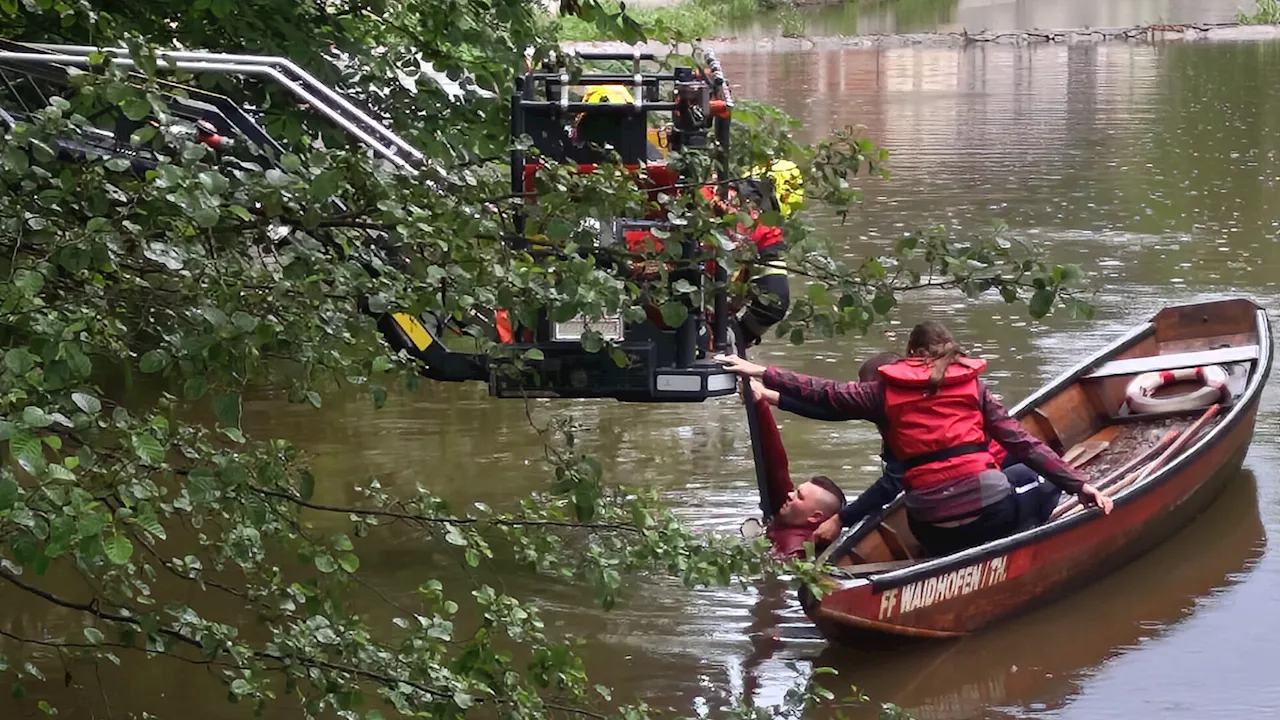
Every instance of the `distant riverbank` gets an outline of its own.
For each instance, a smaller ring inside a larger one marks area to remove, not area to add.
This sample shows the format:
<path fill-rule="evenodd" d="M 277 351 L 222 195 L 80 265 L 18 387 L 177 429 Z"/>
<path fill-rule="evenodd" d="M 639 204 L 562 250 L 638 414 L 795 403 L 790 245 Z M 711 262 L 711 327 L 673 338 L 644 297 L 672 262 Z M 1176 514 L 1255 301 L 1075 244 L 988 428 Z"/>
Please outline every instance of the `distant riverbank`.
<path fill-rule="evenodd" d="M 1151 43 L 1193 41 L 1232 41 L 1280 39 L 1280 25 L 1245 25 L 1237 23 L 1187 24 L 1157 24 L 1123 28 L 1080 28 L 970 33 L 966 31 L 950 32 L 849 35 L 837 35 L 813 37 L 771 37 L 748 39 L 729 37 L 707 38 L 704 42 L 707 47 L 725 51 L 753 51 L 768 50 L 784 52 L 849 48 L 908 47 L 915 46 L 954 47 L 980 43 L 1014 45 L 1045 43 L 1063 44 L 1109 42 L 1140 42 Z M 565 43 L 569 49 L 629 51 L 635 49 L 661 53 L 669 51 L 670 46 L 654 42 L 639 47 L 615 42 L 588 41 Z"/>

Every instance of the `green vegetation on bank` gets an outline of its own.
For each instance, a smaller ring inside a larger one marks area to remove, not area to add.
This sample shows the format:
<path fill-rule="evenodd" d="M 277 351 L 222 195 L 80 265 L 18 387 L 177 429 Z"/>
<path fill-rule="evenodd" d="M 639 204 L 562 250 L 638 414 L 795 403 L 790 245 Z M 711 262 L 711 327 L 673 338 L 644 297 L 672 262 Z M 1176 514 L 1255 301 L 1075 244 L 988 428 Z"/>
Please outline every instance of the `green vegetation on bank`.
<path fill-rule="evenodd" d="M 766 3 L 773 4 L 773 0 L 694 0 L 650 8 L 627 8 L 625 14 L 616 0 L 604 0 L 600 3 L 603 13 L 583 13 L 579 15 L 558 15 L 551 21 L 557 34 L 567 41 L 590 41 L 614 38 L 613 22 L 606 17 L 629 17 L 650 36 L 663 39 L 682 41 L 714 37 L 725 25 L 727 20 L 747 18 L 760 11 Z"/>
<path fill-rule="evenodd" d="M 1280 24 L 1280 0 L 1258 0 L 1254 13 L 1247 13 L 1242 10 L 1237 12 L 1236 20 L 1243 24 Z"/>

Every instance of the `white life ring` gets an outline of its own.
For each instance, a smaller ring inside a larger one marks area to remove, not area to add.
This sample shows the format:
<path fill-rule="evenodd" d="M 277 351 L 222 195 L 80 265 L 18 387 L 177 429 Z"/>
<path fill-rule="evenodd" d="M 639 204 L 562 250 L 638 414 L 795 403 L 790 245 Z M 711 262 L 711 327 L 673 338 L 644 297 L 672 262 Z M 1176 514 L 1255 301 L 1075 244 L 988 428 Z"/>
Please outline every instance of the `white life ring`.
<path fill-rule="evenodd" d="M 1132 412 L 1164 412 L 1202 408 L 1229 398 L 1230 393 L 1227 387 L 1228 375 L 1225 369 L 1218 365 L 1144 373 L 1136 377 L 1127 387 L 1125 400 Z M 1153 397 L 1154 392 L 1158 389 L 1175 383 L 1197 381 L 1202 382 L 1202 387 L 1192 392 L 1168 397 Z"/>

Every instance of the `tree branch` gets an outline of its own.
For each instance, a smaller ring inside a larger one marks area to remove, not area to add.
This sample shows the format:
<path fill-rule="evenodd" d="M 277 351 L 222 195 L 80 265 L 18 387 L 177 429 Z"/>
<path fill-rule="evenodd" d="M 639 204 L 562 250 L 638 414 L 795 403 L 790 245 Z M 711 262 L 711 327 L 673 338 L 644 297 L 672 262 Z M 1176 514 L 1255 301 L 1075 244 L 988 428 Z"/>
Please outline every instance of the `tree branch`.
<path fill-rule="evenodd" d="M 643 530 L 633 525 L 614 523 L 578 523 L 565 521 L 545 520 L 493 519 L 439 517 L 381 509 L 335 506 L 311 502 L 290 493 L 249 485 L 249 489 L 262 495 L 282 499 L 306 508 L 320 511 L 378 517 L 386 517 L 405 521 L 455 525 L 471 525 L 482 524 L 498 526 L 541 526 L 596 530 L 613 530 L 643 534 Z"/>

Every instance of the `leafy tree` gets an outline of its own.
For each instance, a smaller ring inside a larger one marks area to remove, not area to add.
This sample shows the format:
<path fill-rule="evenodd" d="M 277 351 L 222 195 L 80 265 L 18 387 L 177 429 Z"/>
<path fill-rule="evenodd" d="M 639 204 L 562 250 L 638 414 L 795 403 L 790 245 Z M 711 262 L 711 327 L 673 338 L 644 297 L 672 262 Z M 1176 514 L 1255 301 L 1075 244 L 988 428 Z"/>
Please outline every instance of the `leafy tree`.
<path fill-rule="evenodd" d="M 533 605 L 483 583 L 450 587 L 427 576 L 412 606 L 382 597 L 373 613 L 355 599 L 378 593 L 361 571 L 361 539 L 406 524 L 469 567 L 485 566 L 501 549 L 534 570 L 590 585 L 606 608 L 617 601 L 623 575 L 654 571 L 697 585 L 751 576 L 767 563 L 759 544 L 692 532 L 651 496 L 605 481 L 599 463 L 576 447 L 572 423 L 560 416 L 541 428 L 554 477 L 545 491 L 508 508 L 459 510 L 423 488 L 405 496 L 365 482 L 358 505 L 340 508 L 315 501 L 316 476 L 288 438 L 248 437 L 241 428 L 242 396 L 253 388 L 283 388 L 291 401 L 318 406 L 335 387 L 362 387 L 376 405 L 419 382 L 414 361 L 388 351 L 365 310 L 427 312 L 461 318 L 474 306 L 577 313 L 638 312 L 646 288 L 577 253 L 582 218 L 635 213 L 643 201 L 629 175 L 613 167 L 591 176 L 549 171 L 534 221 L 565 254 L 538 261 L 504 243 L 512 208 L 499 155 L 506 146 L 503 92 L 531 48 L 537 57 L 555 42 L 540 11 L 523 0 L 412 0 L 373 2 L 26 0 L 0 3 L 0 34 L 32 41 L 128 43 L 144 79 L 131 78 L 108 59 L 75 79 L 76 90 L 19 122 L 0 141 L 0 411 L 0 585 L 82 619 L 83 636 L 3 630 L 15 647 L 32 642 L 89 660 L 142 666 L 159 654 L 217 670 L 231 697 L 264 712 L 295 703 L 306 715 L 464 717 L 477 710 L 515 719 L 556 715 L 648 717 L 647 706 L 613 706 L 608 689 L 592 686 L 569 638 L 548 632 Z M 157 93 L 164 63 L 152 50 L 173 45 L 286 55 L 360 100 L 424 150 L 429 163 L 414 177 L 375 161 L 275 93 L 246 80 L 193 78 L 265 111 L 274 130 L 294 148 L 274 167 L 212 153 L 177 130 Z M 851 266 L 833 260 L 800 218 L 789 220 L 795 269 L 814 281 L 779 333 L 799 342 L 807 335 L 863 331 L 892 311 L 898 291 L 948 285 L 974 295 L 996 288 L 1010 303 L 1029 294 L 1031 314 L 1043 315 L 1060 296 L 1083 313 L 1069 293 L 1079 269 L 1051 266 L 1003 235 L 962 241 L 936 231 L 902 239 L 896 255 Z M 765 157 L 793 156 L 809 173 L 809 196 L 850 208 L 858 200 L 854 174 L 879 168 L 883 153 L 848 131 L 812 149 L 790 141 L 791 121 L 772 109 L 743 104 L 735 169 L 741 173 Z M 53 148 L 105 108 L 159 120 L 131 139 L 161 156 L 159 168 L 138 177 L 120 157 L 66 163 Z M 723 237 L 729 223 L 688 199 L 674 209 L 691 233 Z M 805 686 L 775 712 L 796 715 L 826 691 Z M 2 662 L 21 689 L 41 668 Z M 423 63 L 461 83 L 462 102 Z M 624 15 L 605 14 L 620 34 L 636 32 Z M 55 578 L 80 578 L 74 591 Z M 792 568 L 816 578 L 811 564 Z M 576 12 L 605 12 L 591 3 Z"/>

